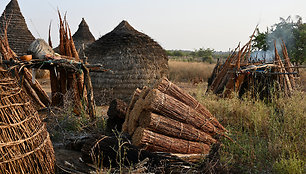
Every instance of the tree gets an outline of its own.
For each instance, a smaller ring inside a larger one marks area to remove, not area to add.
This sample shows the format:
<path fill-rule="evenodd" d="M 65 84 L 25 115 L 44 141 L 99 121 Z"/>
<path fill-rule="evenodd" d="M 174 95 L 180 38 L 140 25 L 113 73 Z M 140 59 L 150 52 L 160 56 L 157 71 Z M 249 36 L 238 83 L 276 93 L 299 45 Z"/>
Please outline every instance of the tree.
<path fill-rule="evenodd" d="M 273 25 L 270 29 L 268 28 L 266 32 L 262 33 L 258 28 L 255 36 L 253 40 L 253 47 L 259 51 L 265 51 L 269 50 L 273 52 L 274 48 L 274 42 L 276 42 L 276 46 L 279 51 L 281 50 L 281 44 L 283 40 L 286 45 L 289 56 L 293 62 L 301 63 L 300 64 L 305 62 L 306 52 L 306 24 L 302 20 L 301 16 L 296 16 L 296 23 L 290 16 L 285 19 L 280 17 L 280 22 Z"/>
<path fill-rule="evenodd" d="M 295 46 L 295 44 L 294 40 L 295 40 L 293 32 L 295 27 L 296 27 L 296 23 L 292 20 L 291 16 L 288 16 L 287 19 L 282 18 L 281 16 L 280 21 L 280 22 L 275 24 L 271 27 L 271 31 L 268 34 L 266 38 L 266 40 L 268 47 L 269 50 L 273 50 L 274 48 L 274 42 L 276 41 L 277 46 L 278 50 L 280 50 L 282 41 L 284 41 L 288 50 L 288 51 L 290 55 L 292 50 Z"/>
<path fill-rule="evenodd" d="M 195 50 L 194 56 L 195 55 L 197 57 L 201 58 L 202 61 L 210 62 L 211 63 L 213 59 L 213 54 L 214 50 L 209 48 L 206 49 L 202 48 L 198 49 L 200 50 Z"/>
<path fill-rule="evenodd" d="M 264 50 L 262 51 L 267 51 L 268 47 L 266 40 L 268 33 L 268 29 L 265 33 L 261 33 L 257 27 L 256 33 L 253 40 L 252 39 L 253 43 L 252 47 L 256 49 L 258 50 L 256 51 Z"/>
<path fill-rule="evenodd" d="M 294 49 L 292 51 L 292 55 L 293 61 L 298 62 L 296 63 L 303 64 L 306 60 L 306 23 L 299 23 L 298 21 L 297 27 L 294 31 L 295 45 Z"/>
<path fill-rule="evenodd" d="M 182 51 L 178 50 L 174 50 L 172 54 L 173 54 L 173 56 L 181 57 L 185 55 L 184 54 Z"/>
<path fill-rule="evenodd" d="M 180 57 L 185 56 L 184 52 L 181 50 L 168 50 L 167 53 L 168 56 L 173 56 Z"/>

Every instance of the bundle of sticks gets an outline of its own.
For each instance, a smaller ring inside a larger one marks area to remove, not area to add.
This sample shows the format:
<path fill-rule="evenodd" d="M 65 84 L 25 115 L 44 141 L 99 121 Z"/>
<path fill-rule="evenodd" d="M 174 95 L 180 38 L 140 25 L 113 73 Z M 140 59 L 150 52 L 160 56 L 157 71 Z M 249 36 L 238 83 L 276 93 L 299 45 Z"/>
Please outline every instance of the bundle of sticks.
<path fill-rule="evenodd" d="M 227 131 L 210 112 L 206 108 L 190 95 L 164 77 L 151 88 L 145 87 L 141 90 L 137 89 L 134 93 L 133 97 L 128 107 L 124 123 L 122 127 L 123 132 L 127 132 L 132 138 L 132 143 L 141 148 L 152 151 L 157 151 L 182 154 L 208 154 L 211 145 L 218 142 L 213 136 L 217 134 L 223 135 Z"/>
<path fill-rule="evenodd" d="M 216 94 L 219 94 L 224 97 L 231 97 L 234 92 L 238 93 L 240 96 L 248 91 L 255 96 L 259 94 L 261 98 L 262 97 L 266 97 L 270 95 L 271 88 L 274 88 L 278 91 L 284 91 L 285 95 L 289 96 L 293 90 L 296 86 L 294 74 L 298 74 L 294 70 L 293 66 L 288 55 L 286 47 L 284 42 L 281 44 L 283 56 L 284 61 L 282 61 L 275 44 L 274 43 L 275 51 L 275 57 L 274 62 L 268 63 L 264 62 L 264 57 L 260 60 L 256 61 L 250 58 L 251 52 L 252 40 L 254 36 L 254 32 L 249 42 L 240 49 L 240 43 L 238 46 L 231 54 L 226 60 L 223 64 L 219 63 L 215 66 L 208 85 L 208 91 L 211 91 Z"/>
<path fill-rule="evenodd" d="M 75 113 L 79 114 L 82 107 L 81 102 L 84 96 L 84 100 L 87 101 L 87 92 L 85 88 L 83 88 L 84 78 L 83 74 L 70 71 L 68 69 L 59 67 L 57 68 L 51 68 L 50 70 L 51 89 L 52 93 L 52 105 L 56 105 L 60 106 L 64 104 L 63 97 L 69 90 L 72 90 L 72 97 L 74 100 L 75 105 L 74 110 Z M 75 62 L 80 62 L 80 60 L 73 41 L 68 23 L 66 19 L 66 15 L 63 20 L 59 11 L 58 12 L 60 24 L 60 28 L 59 30 L 60 38 L 59 51 L 61 55 L 67 56 L 72 58 Z M 49 45 L 52 45 L 50 34 L 49 36 Z M 93 108 L 89 110 L 94 110 Z"/>

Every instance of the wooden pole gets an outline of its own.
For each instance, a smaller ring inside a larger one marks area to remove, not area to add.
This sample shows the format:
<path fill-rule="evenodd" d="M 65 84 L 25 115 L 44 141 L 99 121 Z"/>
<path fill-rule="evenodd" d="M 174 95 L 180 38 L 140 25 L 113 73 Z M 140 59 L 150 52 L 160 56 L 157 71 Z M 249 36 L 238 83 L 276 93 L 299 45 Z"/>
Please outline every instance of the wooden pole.
<path fill-rule="evenodd" d="M 37 107 L 34 108 L 38 109 L 36 110 L 47 107 L 40 101 L 40 100 L 33 89 L 29 83 L 27 79 L 24 79 L 23 84 L 23 86 L 26 92 L 30 97 L 31 99 L 32 97 L 33 101 Z"/>
<path fill-rule="evenodd" d="M 63 96 L 64 95 L 66 94 L 68 89 L 67 84 L 68 86 L 67 81 L 68 72 L 65 70 L 67 69 L 61 68 L 60 67 L 59 71 L 60 89 L 62 90 L 60 90 Z"/>
<path fill-rule="evenodd" d="M 38 81 L 35 78 L 35 82 L 33 84 L 32 79 L 32 75 L 30 71 L 26 68 L 22 69 L 24 70 L 24 75 L 25 77 L 28 81 L 31 86 L 34 90 L 41 101 L 41 102 L 45 104 L 43 105 L 49 106 L 51 103 L 51 101 L 48 95 L 47 94 L 42 88 Z"/>
<path fill-rule="evenodd" d="M 96 117 L 95 109 L 95 105 L 93 89 L 91 79 L 90 77 L 88 67 L 87 69 L 84 65 L 83 67 L 84 77 L 84 84 L 86 88 L 87 93 L 88 107 L 89 115 L 92 120 L 94 120 Z"/>
<path fill-rule="evenodd" d="M 235 88 L 236 77 L 236 73 L 232 73 L 230 74 L 229 75 L 229 79 L 226 84 L 225 87 L 225 92 L 224 90 L 223 95 L 224 97 L 228 97 L 232 94 L 231 93 L 235 91 L 234 86 Z M 240 61 L 243 49 L 240 50 L 240 46 L 239 48 L 236 64 L 234 68 L 232 69 L 235 71 L 239 71 L 240 67 Z"/>
<path fill-rule="evenodd" d="M 62 104 L 64 102 L 60 99 L 62 99 L 60 92 L 61 94 L 60 86 L 60 82 L 57 76 L 55 71 L 55 67 L 54 67 L 50 69 L 49 70 L 50 74 L 51 90 L 52 102 L 52 106 L 58 106 Z"/>
<path fill-rule="evenodd" d="M 287 74 L 280 74 L 279 76 L 281 80 L 280 82 L 283 84 L 283 88 L 285 91 L 285 93 L 286 95 L 290 95 L 291 91 L 292 93 L 292 88 L 289 78 Z M 275 51 L 275 59 L 278 65 L 280 66 L 279 71 L 282 73 L 286 73 L 286 69 L 285 69 L 280 57 L 278 53 L 278 51 L 276 47 L 276 41 L 274 41 Z M 287 91 L 288 89 L 288 92 L 286 92 Z"/>
<path fill-rule="evenodd" d="M 223 78 L 226 74 L 228 70 L 228 68 L 233 60 L 235 59 L 236 55 L 236 51 L 240 46 L 240 42 L 238 46 L 239 47 L 237 47 L 231 55 L 231 56 L 228 57 L 226 61 L 223 65 L 222 70 L 221 68 L 220 73 L 218 73 L 216 77 L 212 83 L 210 89 L 211 87 L 211 89 L 215 94 L 217 91 L 218 88 L 219 90 L 220 82 L 221 84 Z"/>
<path fill-rule="evenodd" d="M 285 62 L 285 68 L 287 72 L 292 73 L 294 71 L 292 67 L 293 67 L 293 66 L 288 55 L 288 54 L 285 43 L 284 42 L 283 40 L 282 43 L 282 50 Z M 292 88 L 295 88 L 296 84 L 295 86 L 295 82 L 294 75 L 293 74 L 289 74 L 288 76 L 292 86 Z"/>
<path fill-rule="evenodd" d="M 81 112 L 82 107 L 83 109 L 80 96 L 80 90 L 79 92 L 77 84 L 76 75 L 74 74 L 72 74 L 73 81 L 72 86 L 74 101 L 75 106 L 74 111 L 78 116 L 79 114 L 80 116 Z"/>

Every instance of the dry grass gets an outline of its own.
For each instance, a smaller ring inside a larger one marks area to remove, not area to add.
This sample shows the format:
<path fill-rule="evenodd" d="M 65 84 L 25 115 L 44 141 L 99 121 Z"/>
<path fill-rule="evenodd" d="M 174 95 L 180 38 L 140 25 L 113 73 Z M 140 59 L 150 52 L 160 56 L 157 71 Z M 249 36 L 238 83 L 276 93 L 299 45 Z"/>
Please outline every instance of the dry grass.
<path fill-rule="evenodd" d="M 306 92 L 306 69 L 301 69 L 300 74 L 300 82 L 302 90 Z"/>
<path fill-rule="evenodd" d="M 269 103 L 249 97 L 245 97 L 241 99 L 234 97 L 230 99 L 220 98 L 212 94 L 204 94 L 206 85 L 199 85 L 196 93 L 197 99 L 213 113 L 218 119 L 230 132 L 231 136 L 236 142 L 236 143 L 227 140 L 223 140 L 224 147 L 220 150 L 220 165 L 223 172 L 238 173 L 304 173 L 306 161 L 305 157 L 306 149 L 305 143 L 306 121 L 306 109 L 305 105 L 306 99 L 306 93 L 301 91 L 295 91 L 292 97 L 276 97 Z"/>
<path fill-rule="evenodd" d="M 174 82 L 196 82 L 201 80 L 206 82 L 211 75 L 211 74 L 215 65 L 215 64 L 204 63 L 200 62 L 185 62 L 169 60 L 169 66 L 170 72 L 169 79 Z"/>

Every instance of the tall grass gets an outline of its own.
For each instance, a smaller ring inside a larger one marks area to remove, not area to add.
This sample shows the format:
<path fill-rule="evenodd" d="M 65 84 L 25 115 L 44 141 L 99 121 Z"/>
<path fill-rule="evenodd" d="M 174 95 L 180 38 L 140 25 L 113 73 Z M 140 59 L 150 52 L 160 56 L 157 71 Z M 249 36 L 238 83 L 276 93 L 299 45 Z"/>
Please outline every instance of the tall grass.
<path fill-rule="evenodd" d="M 230 136 L 234 139 L 235 143 L 228 140 L 221 140 L 224 145 L 220 152 L 219 172 L 240 173 L 306 173 L 306 147 L 305 143 L 306 121 L 306 92 L 306 75 L 306 71 L 301 69 L 300 78 L 301 91 L 295 91 L 291 97 L 273 97 L 269 103 L 246 96 L 242 98 L 234 97 L 230 99 L 226 98 L 220 98 L 212 94 L 205 94 L 206 88 L 205 84 L 198 85 L 198 89 L 194 89 L 191 93 L 195 93 L 198 100 L 209 109 L 229 131 Z M 206 81 L 210 75 L 215 65 L 204 63 L 198 63 L 169 61 L 170 73 L 170 80 L 177 82 L 192 82 L 192 80 L 199 77 Z"/>
<path fill-rule="evenodd" d="M 300 81 L 301 89 L 304 91 L 306 91 L 306 69 L 301 69 L 300 74 Z"/>
<path fill-rule="evenodd" d="M 191 82 L 195 79 L 200 79 L 206 82 L 211 75 L 211 71 L 212 72 L 215 65 L 215 64 L 204 63 L 200 62 L 187 62 L 173 61 L 169 61 L 169 70 L 170 68 L 169 78 L 171 81 L 178 82 Z"/>
<path fill-rule="evenodd" d="M 296 91 L 291 98 L 283 97 L 277 98 L 275 97 L 271 103 L 266 103 L 260 100 L 256 100 L 252 98 L 246 97 L 239 99 L 235 97 L 231 99 L 219 98 L 212 94 L 203 94 L 203 88 L 199 89 L 197 95 L 197 99 L 207 107 L 229 131 L 235 143 L 227 140 L 223 140 L 224 147 L 221 151 L 221 164 L 223 172 L 246 173 L 305 173 L 306 157 L 305 159 L 306 149 L 305 141 L 306 123 L 306 95 L 304 92 Z"/>

